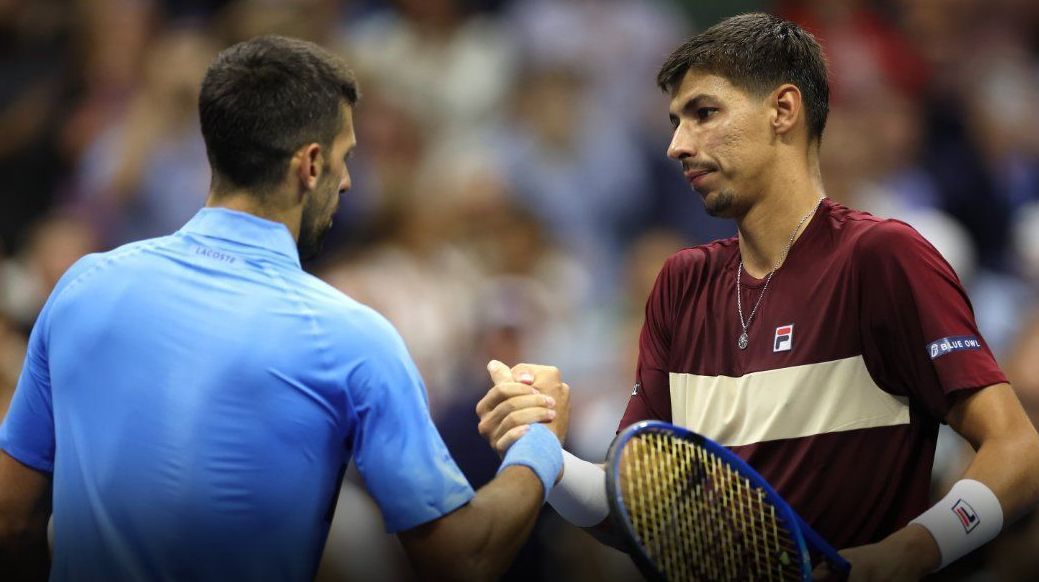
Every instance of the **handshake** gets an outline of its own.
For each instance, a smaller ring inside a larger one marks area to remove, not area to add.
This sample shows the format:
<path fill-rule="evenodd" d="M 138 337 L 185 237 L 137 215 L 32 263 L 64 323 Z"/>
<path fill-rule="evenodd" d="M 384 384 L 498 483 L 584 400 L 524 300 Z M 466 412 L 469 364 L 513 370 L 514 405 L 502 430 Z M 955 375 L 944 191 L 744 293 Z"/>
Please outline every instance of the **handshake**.
<path fill-rule="evenodd" d="M 502 467 L 517 464 L 529 466 L 543 483 L 546 497 L 558 513 L 572 524 L 585 528 L 596 527 L 601 531 L 597 536 L 604 540 L 602 526 L 610 513 L 605 486 L 605 474 L 601 466 L 580 459 L 560 449 L 568 428 L 570 400 L 570 387 L 561 381 L 559 369 L 551 366 L 520 364 L 511 369 L 495 359 L 487 365 L 494 385 L 475 407 L 479 420 L 479 432 L 503 458 Z"/>
<path fill-rule="evenodd" d="M 518 364 L 511 369 L 500 361 L 492 360 L 488 365 L 488 371 L 494 385 L 475 407 L 479 420 L 478 431 L 500 455 L 504 456 L 510 447 L 530 430 L 532 424 L 543 423 L 562 443 L 565 439 L 569 423 L 570 389 L 566 383 L 561 382 L 559 370 L 552 366 L 528 364 Z"/>

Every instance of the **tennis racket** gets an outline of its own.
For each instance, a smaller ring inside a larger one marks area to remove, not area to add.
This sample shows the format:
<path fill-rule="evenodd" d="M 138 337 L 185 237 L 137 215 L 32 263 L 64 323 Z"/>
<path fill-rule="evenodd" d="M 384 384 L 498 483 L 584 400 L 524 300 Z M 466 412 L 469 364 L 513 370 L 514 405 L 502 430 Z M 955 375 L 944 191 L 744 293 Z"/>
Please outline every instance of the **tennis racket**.
<path fill-rule="evenodd" d="M 691 580 L 732 581 L 812 580 L 810 549 L 820 554 L 838 576 L 847 577 L 851 565 L 805 523 L 760 475 L 732 452 L 705 437 L 665 422 L 643 421 L 624 430 L 612 443 L 607 459 L 607 491 L 613 519 L 628 540 L 634 560 L 647 578 L 674 582 Z"/>

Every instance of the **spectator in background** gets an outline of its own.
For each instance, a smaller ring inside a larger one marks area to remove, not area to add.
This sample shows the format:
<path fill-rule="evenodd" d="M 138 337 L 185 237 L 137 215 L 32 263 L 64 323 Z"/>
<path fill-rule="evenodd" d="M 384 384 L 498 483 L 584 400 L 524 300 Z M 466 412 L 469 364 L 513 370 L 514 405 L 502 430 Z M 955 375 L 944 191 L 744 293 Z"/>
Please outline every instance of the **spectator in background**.
<path fill-rule="evenodd" d="M 445 138 L 471 131 L 499 115 L 514 71 L 514 50 L 501 23 L 480 13 L 470 12 L 464 0 L 391 0 L 392 10 L 379 11 L 347 26 L 343 34 L 343 41 L 361 77 L 396 97 L 427 129 Z"/>
<path fill-rule="evenodd" d="M 388 530 L 398 534 L 416 570 L 426 577 L 492 579 L 510 562 L 562 470 L 560 444 L 566 433 L 569 389 L 549 370 L 531 385 L 511 384 L 548 408 L 529 420 L 555 419 L 549 429 L 537 424 L 506 454 L 497 477 L 475 494 L 450 458 L 429 417 L 422 381 L 396 331 L 379 315 L 301 270 L 300 257 L 319 253 L 339 198 L 351 185 L 346 159 L 357 144 L 351 117 L 359 96 L 353 75 L 341 60 L 311 43 L 269 35 L 226 48 L 208 67 L 198 100 L 202 131 L 214 178 L 204 207 L 177 233 L 82 258 L 61 278 L 35 325 L 11 408 L 0 430 L 0 566 L 17 579 L 95 580 L 182 577 L 193 579 L 312 579 L 344 465 L 353 459 L 384 514 Z M 512 380 L 508 368 L 498 362 L 488 368 L 495 382 Z M 45 534 L 53 505 L 55 532 L 53 566 Z"/>
<path fill-rule="evenodd" d="M 576 254 L 593 275 L 592 303 L 611 302 L 623 249 L 650 220 L 659 192 L 651 188 L 650 163 L 642 128 L 647 118 L 666 136 L 666 120 L 661 120 L 659 97 L 638 90 L 637 79 L 651 80 L 660 55 L 686 30 L 664 3 L 647 1 L 559 2 L 536 0 L 516 3 L 505 14 L 518 44 L 520 68 L 509 96 L 509 114 L 495 141 L 518 204 L 530 209 L 567 250 Z M 652 146 L 657 154 L 667 145 L 662 140 Z"/>
<path fill-rule="evenodd" d="M 512 3 L 503 16 L 524 60 L 536 69 L 561 64 L 574 64 L 580 71 L 588 87 L 583 106 L 601 109 L 601 114 L 613 114 L 611 122 L 635 134 L 647 119 L 658 120 L 654 125 L 666 125 L 666 118 L 661 123 L 658 107 L 661 102 L 659 97 L 639 90 L 637 80 L 652 79 L 660 57 L 689 31 L 688 25 L 668 3 L 655 0 L 525 0 Z M 514 85 L 516 91 L 523 91 L 524 84 Z"/>
<path fill-rule="evenodd" d="M 213 21 L 217 34 L 225 43 L 232 44 L 267 34 L 278 34 L 303 39 L 332 48 L 337 21 L 338 12 L 342 3 L 337 0 L 305 0 L 272 2 L 265 0 L 234 0 L 227 2 L 215 15 Z"/>
<path fill-rule="evenodd" d="M 517 204 L 532 211 L 560 241 L 563 246 L 577 255 L 591 271 L 595 282 L 591 301 L 602 300 L 616 274 L 613 267 L 630 227 L 628 220 L 644 214 L 645 198 L 641 196 L 640 183 L 647 172 L 640 153 L 622 123 L 613 123 L 617 112 L 605 112 L 587 104 L 592 95 L 589 81 L 579 62 L 528 62 L 511 96 L 514 114 L 499 134 L 493 149 L 499 151 Z"/>
<path fill-rule="evenodd" d="M 20 374 L 22 362 L 25 356 L 26 343 L 24 337 L 2 312 L 0 312 L 0 424 L 3 421 Z"/>
<path fill-rule="evenodd" d="M 593 348 L 585 338 L 587 310 L 583 309 L 589 296 L 592 283 L 589 270 L 574 253 L 560 244 L 559 235 L 550 229 L 528 208 L 516 202 L 512 187 L 506 178 L 496 155 L 472 146 L 441 148 L 431 154 L 420 174 L 422 183 L 432 184 L 422 198 L 428 206 L 444 205 L 448 210 L 437 213 L 438 226 L 451 242 L 480 273 L 481 280 L 476 292 L 482 297 L 486 292 L 483 287 L 510 281 L 526 290 L 521 295 L 531 302 L 528 311 L 536 310 L 544 314 L 551 323 L 529 330 L 522 348 L 527 358 L 537 358 L 541 354 L 552 353 L 580 368 L 588 366 Z"/>
<path fill-rule="evenodd" d="M 0 177 L 0 247 L 17 251 L 25 225 L 46 213 L 56 197 L 55 193 L 67 173 L 68 162 L 61 153 L 60 134 L 67 116 L 76 80 L 72 46 L 76 22 L 74 15 L 63 2 L 54 0 L 10 0 L 0 3 Z"/>
<path fill-rule="evenodd" d="M 141 81 L 123 117 L 88 148 L 78 171 L 81 202 L 107 234 L 106 243 L 117 244 L 152 237 L 175 230 L 190 218 L 204 201 L 210 179 L 202 137 L 198 130 L 197 96 L 200 82 L 206 66 L 214 53 L 214 44 L 208 36 L 193 29 L 183 28 L 165 32 L 149 46 Z"/>
<path fill-rule="evenodd" d="M 370 246 L 388 236 L 398 215 L 427 184 L 420 183 L 417 175 L 429 151 L 430 134 L 410 110 L 377 86 L 365 91 L 365 115 L 358 118 L 357 131 L 358 138 L 366 147 L 357 153 L 359 163 L 352 195 L 344 199 L 336 218 L 336 224 L 329 236 L 329 244 L 343 247 L 348 254 L 366 253 Z"/>
<path fill-rule="evenodd" d="M 1012 348 L 1007 355 L 1008 367 L 1008 374 L 1011 378 L 1036 426 L 1039 426 L 1039 305 L 1036 300 L 1039 295 L 1039 203 L 1032 203 L 1023 207 L 1017 218 L 1013 233 L 1015 244 L 1015 258 L 1019 266 L 1019 271 L 1032 294 L 1015 305 L 1022 323 L 1019 333 L 1011 344 Z"/>
<path fill-rule="evenodd" d="M 69 117 L 61 132 L 62 147 L 72 162 L 78 162 L 89 147 L 112 127 L 120 122 L 134 95 L 146 56 L 155 32 L 163 25 L 156 1 L 150 0 L 75 0 L 66 4 L 63 12 L 76 23 L 74 40 L 74 54 L 70 59 L 79 75 L 77 100 L 68 113 Z"/>
<path fill-rule="evenodd" d="M 30 231 L 25 245 L 18 254 L 0 264 L 0 313 L 6 316 L 9 324 L 27 335 L 45 301 L 60 278 L 71 265 L 84 255 L 99 250 L 99 243 L 96 231 L 86 221 L 70 215 L 52 215 L 37 222 Z"/>
<path fill-rule="evenodd" d="M 1027 203 L 1039 201 L 1039 118 L 1033 106 L 1039 102 L 1039 70 L 1031 60 L 1030 49 L 1022 38 L 1002 36 L 985 43 L 986 50 L 965 67 L 970 77 L 966 89 L 966 110 L 967 130 L 978 147 L 979 159 L 992 179 L 992 193 L 1002 206 L 1007 207 L 1011 215 Z"/>
<path fill-rule="evenodd" d="M 1034 311 L 1025 318 L 1025 322 L 1012 350 L 1007 357 L 1007 373 L 1026 410 L 1035 425 L 1039 427 L 1039 311 Z"/>
<path fill-rule="evenodd" d="M 968 228 L 979 251 L 979 260 L 984 269 L 1011 272 L 1007 259 L 1011 215 L 1022 202 L 1039 197 L 1036 187 L 1035 153 L 1018 136 L 1033 129 L 1035 121 L 1022 115 L 1022 106 L 1035 92 L 1034 60 L 1026 27 L 1036 25 L 1033 3 L 1009 2 L 902 0 L 897 17 L 933 75 L 925 91 L 923 109 L 928 116 L 923 163 L 938 183 L 942 208 Z"/>
<path fill-rule="evenodd" d="M 658 229 L 645 232 L 628 247 L 622 263 L 621 293 L 609 315 L 589 340 L 599 357 L 594 367 L 590 367 L 580 376 L 575 376 L 571 396 L 573 405 L 570 438 L 568 448 L 580 457 L 603 463 L 629 395 L 626 391 L 616 390 L 616 378 L 630 378 L 635 374 L 637 352 L 630 347 L 637 344 L 645 312 L 645 304 L 659 272 L 667 258 L 686 245 L 680 234 Z"/>
<path fill-rule="evenodd" d="M 78 227 L 47 227 L 32 235 L 37 220 L 67 225 L 71 211 L 92 208 L 102 248 L 136 235 L 125 224 L 164 174 L 207 183 L 197 168 L 182 174 L 152 154 L 125 202 L 105 202 L 116 169 L 133 160 L 124 155 L 131 108 L 152 107 L 142 96 L 147 62 L 170 37 L 185 29 L 217 47 L 272 31 L 308 39 L 348 54 L 360 66 L 366 94 L 357 128 L 360 143 L 351 195 L 344 197 L 321 262 L 304 263 L 344 288 L 384 297 L 388 315 L 406 324 L 402 330 L 426 377 L 435 379 L 434 416 L 460 397 L 453 383 L 466 366 L 465 347 L 450 357 L 433 358 L 438 344 L 471 346 L 480 329 L 475 290 L 503 277 L 524 282 L 575 335 L 546 330 L 528 338 L 529 359 L 558 352 L 580 387 L 571 446 L 594 453 L 606 443 L 587 444 L 605 417 L 588 411 L 587 401 L 628 395 L 595 393 L 597 371 L 628 366 L 615 357 L 614 342 L 623 342 L 628 292 L 602 278 L 625 279 L 622 256 L 640 255 L 658 226 L 676 230 L 675 247 L 734 235 L 731 223 L 707 217 L 661 152 L 667 147 L 666 96 L 644 90 L 659 61 L 680 38 L 734 13 L 774 8 L 817 31 L 833 57 L 835 96 L 822 152 L 829 196 L 907 221 L 934 240 L 969 289 L 979 326 L 999 357 L 1028 361 L 1026 313 L 1036 311 L 1039 278 L 1039 221 L 1034 219 L 1036 141 L 1035 88 L 1039 3 L 1028 0 L 452 0 L 71 0 L 0 0 L 0 299 L 15 346 L 47 288 L 33 249 L 42 236 L 61 246 L 80 236 Z M 360 523 L 379 523 L 343 497 L 339 524 L 357 538 L 376 540 Z M 559 546 L 595 561 L 606 575 L 616 570 L 599 547 L 568 542 Z M 607 274 L 597 268 L 587 235 L 615 241 Z M 408 303 L 404 289 L 430 272 L 435 292 Z M 186 161 L 191 151 L 173 133 L 157 133 L 155 141 Z M 174 205 L 196 192 L 168 186 L 156 199 Z M 555 157 L 531 155 L 515 145 L 542 146 L 546 135 Z M 596 198 L 588 217 L 570 201 Z M 576 214 L 577 223 L 552 216 L 554 206 Z M 464 273 L 455 298 L 447 273 Z M 376 561 L 397 556 L 357 547 Z M 503 215 L 519 215 L 513 229 Z M 560 566 L 566 557 L 542 556 Z M 528 99 L 531 90 L 552 98 Z"/>

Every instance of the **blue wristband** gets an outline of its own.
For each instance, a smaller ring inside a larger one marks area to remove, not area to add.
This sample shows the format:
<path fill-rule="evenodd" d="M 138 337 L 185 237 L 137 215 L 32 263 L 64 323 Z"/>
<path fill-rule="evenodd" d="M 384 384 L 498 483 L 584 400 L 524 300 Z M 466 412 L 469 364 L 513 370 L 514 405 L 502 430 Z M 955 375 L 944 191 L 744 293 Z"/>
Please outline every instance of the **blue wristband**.
<path fill-rule="evenodd" d="M 544 485 L 544 496 L 546 500 L 563 466 L 562 448 L 559 439 L 542 423 L 533 423 L 527 433 L 515 442 L 506 453 L 498 473 L 511 465 L 521 465 L 529 467 L 538 477 Z"/>

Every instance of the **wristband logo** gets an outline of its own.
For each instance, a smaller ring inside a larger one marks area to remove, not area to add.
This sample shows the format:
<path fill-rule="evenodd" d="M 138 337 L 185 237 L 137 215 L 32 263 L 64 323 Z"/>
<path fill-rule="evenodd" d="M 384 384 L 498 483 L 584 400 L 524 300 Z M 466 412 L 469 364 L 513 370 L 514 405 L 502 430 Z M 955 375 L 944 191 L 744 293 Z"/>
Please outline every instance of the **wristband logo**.
<path fill-rule="evenodd" d="M 965 533 L 969 533 L 975 529 L 981 521 L 973 509 L 964 499 L 960 499 L 953 505 L 952 510 L 959 520 L 965 529 Z"/>

